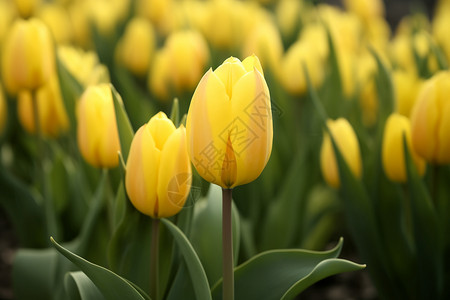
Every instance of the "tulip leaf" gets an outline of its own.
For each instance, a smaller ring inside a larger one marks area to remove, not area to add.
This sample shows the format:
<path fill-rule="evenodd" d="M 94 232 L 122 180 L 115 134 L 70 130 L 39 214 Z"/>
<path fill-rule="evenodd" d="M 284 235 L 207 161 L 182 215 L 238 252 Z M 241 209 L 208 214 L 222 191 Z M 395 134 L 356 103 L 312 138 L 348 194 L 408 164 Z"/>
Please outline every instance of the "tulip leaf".
<path fill-rule="evenodd" d="M 344 241 L 341 239 L 336 247 L 332 250 L 320 252 L 296 249 L 270 250 L 257 255 L 241 265 L 235 268 L 235 299 L 266 299 L 264 300 L 292 299 L 308 287 L 320 280 L 326 277 L 343 272 L 360 270 L 366 267 L 349 261 L 335 258 L 339 255 Z M 222 299 L 222 282 L 220 281 L 212 288 L 213 299 Z"/>
<path fill-rule="evenodd" d="M 384 249 L 381 238 L 377 230 L 377 221 L 374 213 L 374 209 L 367 191 L 360 180 L 356 179 L 343 157 L 335 142 L 334 138 L 326 124 L 327 115 L 312 85 L 306 68 L 304 68 L 309 93 L 313 103 L 320 118 L 322 125 L 330 135 L 331 140 L 336 157 L 341 185 L 341 190 L 344 202 L 344 207 L 345 215 L 350 231 L 363 260 L 367 263 L 369 271 L 381 295 L 388 295 L 401 298 L 398 290 L 399 286 L 395 284 L 387 264 L 387 260 L 380 260 L 379 257 L 385 257 Z"/>
<path fill-rule="evenodd" d="M 103 267 L 90 262 L 66 249 L 60 245 L 51 237 L 51 241 L 56 249 L 63 255 L 82 270 L 92 281 L 97 287 L 106 299 L 115 299 L 119 300 L 126 299 L 149 299 L 148 295 L 143 295 L 132 285 L 125 279 Z"/>
<path fill-rule="evenodd" d="M 170 116 L 170 118 L 176 127 L 178 127 L 180 124 L 180 113 L 179 102 L 178 98 L 174 98 L 172 105 Z"/>
<path fill-rule="evenodd" d="M 162 223 L 167 227 L 172 234 L 182 254 L 191 278 L 191 282 L 193 286 L 195 293 L 196 299 L 201 300 L 207 299 L 211 299 L 211 295 L 207 277 L 204 269 L 201 263 L 199 258 L 191 244 L 187 238 L 179 228 L 175 226 L 172 222 L 167 219 L 161 219 Z"/>
<path fill-rule="evenodd" d="M 105 299 L 93 282 L 87 276 L 87 275 L 80 271 L 75 272 L 71 272 L 66 274 L 64 283 L 66 291 L 71 300 L 100 300 Z"/>
<path fill-rule="evenodd" d="M 127 114 L 121 97 L 115 88 L 111 84 L 111 92 L 112 92 L 115 111 L 117 123 L 117 127 L 120 141 L 121 151 L 124 160 L 126 163 L 131 144 L 134 134 L 133 129 Z"/>
<path fill-rule="evenodd" d="M 411 205 L 412 221 L 414 237 L 417 254 L 418 269 L 421 287 L 419 296 L 423 299 L 438 299 L 443 289 L 442 266 L 443 266 L 442 245 L 440 239 L 441 235 L 441 231 L 439 227 L 438 217 L 430 196 L 425 187 L 424 183 L 418 174 L 414 164 L 406 141 L 405 135 L 403 142 L 405 157 L 405 161 L 408 178 L 408 186 L 411 197 Z"/>
<path fill-rule="evenodd" d="M 217 255 L 222 252 L 222 195 L 221 188 L 215 184 L 211 184 L 207 196 L 196 203 L 194 207 L 194 212 L 191 231 L 189 238 L 195 250 L 198 255 L 207 275 L 210 284 L 217 282 L 222 276 L 222 257 Z M 237 261 L 239 252 L 240 234 L 240 219 L 237 209 L 233 203 L 232 211 L 233 215 L 233 250 L 235 263 Z"/>
<path fill-rule="evenodd" d="M 3 166 L 0 170 L 0 204 L 5 210 L 9 216 L 22 247 L 41 247 L 45 245 L 46 237 L 46 231 L 43 225 L 45 223 L 43 209 L 36 200 L 39 195 L 31 193 L 30 189 L 23 183 L 12 175 Z"/>
<path fill-rule="evenodd" d="M 75 133 L 76 123 L 76 103 L 81 96 L 84 90 L 83 86 L 67 69 L 62 61 L 61 61 L 58 56 L 57 60 L 57 66 L 59 82 L 61 90 L 63 100 L 67 114 L 69 119 L 71 131 Z"/>

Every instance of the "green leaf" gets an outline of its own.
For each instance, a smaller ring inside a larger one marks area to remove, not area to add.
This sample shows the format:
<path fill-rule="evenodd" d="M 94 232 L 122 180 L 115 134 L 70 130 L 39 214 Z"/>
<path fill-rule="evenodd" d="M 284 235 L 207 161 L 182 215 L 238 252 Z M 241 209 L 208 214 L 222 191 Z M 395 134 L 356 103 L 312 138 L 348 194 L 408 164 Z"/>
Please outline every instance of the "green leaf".
<path fill-rule="evenodd" d="M 60 86 L 64 104 L 70 123 L 71 132 L 75 132 L 76 124 L 76 103 L 81 96 L 84 90 L 84 88 L 80 82 L 69 72 L 62 61 L 57 57 L 57 67 Z"/>
<path fill-rule="evenodd" d="M 444 281 L 443 278 L 443 260 L 441 234 L 441 228 L 439 228 L 438 216 L 436 212 L 430 196 L 425 187 L 424 183 L 418 174 L 408 148 L 405 135 L 403 142 L 404 147 L 405 160 L 408 178 L 408 185 L 411 197 L 411 203 L 412 221 L 415 244 L 417 252 L 418 273 L 420 280 L 420 295 L 422 299 L 439 299 L 442 294 Z"/>
<path fill-rule="evenodd" d="M 187 238 L 179 228 L 175 226 L 172 222 L 167 219 L 161 219 L 161 221 L 169 230 L 172 234 L 183 256 L 189 272 L 197 300 L 211 299 L 211 295 L 207 277 L 202 265 L 194 249 Z"/>
<path fill-rule="evenodd" d="M 180 113 L 179 102 L 178 98 L 174 98 L 172 105 L 171 113 L 170 114 L 170 118 L 176 127 L 180 126 L 179 125 L 180 119 Z"/>
<path fill-rule="evenodd" d="M 111 84 L 111 92 L 112 92 L 115 111 L 120 142 L 121 150 L 122 155 L 125 162 L 126 162 L 131 144 L 134 134 L 133 129 L 127 114 L 121 97 L 113 86 Z"/>
<path fill-rule="evenodd" d="M 302 291 L 321 279 L 338 273 L 363 269 L 366 266 L 356 264 L 345 260 L 335 259 L 339 254 L 344 240 L 341 239 L 336 247 L 330 251 L 319 252 L 295 249 L 277 250 L 273 250 L 261 253 L 255 256 L 235 269 L 235 299 L 266 299 L 264 300 L 292 299 Z M 214 299 L 222 299 L 222 281 L 214 286 L 212 291 Z"/>
<path fill-rule="evenodd" d="M 199 257 L 207 275 L 210 285 L 216 283 L 222 276 L 222 257 L 217 253 L 222 253 L 222 192 L 219 186 L 212 184 L 206 197 L 198 201 L 194 207 L 194 213 L 190 238 L 191 243 Z M 237 261 L 239 252 L 240 234 L 240 218 L 237 209 L 233 203 L 232 211 L 233 229 L 233 250 L 235 263 Z"/>
<path fill-rule="evenodd" d="M 63 255 L 82 270 L 94 283 L 106 299 L 121 299 L 148 299 L 148 296 L 141 295 L 128 281 L 104 267 L 94 264 L 75 254 L 60 245 L 51 238 L 51 241 L 56 249 Z"/>
<path fill-rule="evenodd" d="M 81 271 L 71 272 L 66 274 L 64 283 L 66 291 L 69 296 L 71 300 L 100 300 L 105 299 L 93 282 Z"/>

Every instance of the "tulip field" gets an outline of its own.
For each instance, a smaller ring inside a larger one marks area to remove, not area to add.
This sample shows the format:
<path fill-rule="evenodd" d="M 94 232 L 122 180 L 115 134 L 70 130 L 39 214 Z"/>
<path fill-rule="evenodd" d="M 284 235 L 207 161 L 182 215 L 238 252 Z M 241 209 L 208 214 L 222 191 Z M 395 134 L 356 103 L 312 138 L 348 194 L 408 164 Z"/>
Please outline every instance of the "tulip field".
<path fill-rule="evenodd" d="M 0 299 L 60 300 L 133 299 L 173 300 L 384 299 L 450 299 L 450 8 L 450 0 L 438 0 L 431 10 L 429 3 L 413 1 L 397 23 L 388 22 L 389 8 L 382 0 L 305 1 L 301 0 L 0 0 Z"/>

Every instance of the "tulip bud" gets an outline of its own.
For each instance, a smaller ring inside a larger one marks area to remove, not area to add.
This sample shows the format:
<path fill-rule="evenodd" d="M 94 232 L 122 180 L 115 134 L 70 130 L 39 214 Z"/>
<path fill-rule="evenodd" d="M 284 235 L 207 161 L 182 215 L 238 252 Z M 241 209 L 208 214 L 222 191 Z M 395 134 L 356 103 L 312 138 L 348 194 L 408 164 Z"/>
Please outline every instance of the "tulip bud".
<path fill-rule="evenodd" d="M 68 130 L 69 124 L 68 117 L 64 106 L 57 75 L 55 73 L 45 85 L 38 89 L 35 96 L 38 109 L 40 127 L 44 135 L 50 137 L 56 137 Z M 18 93 L 18 109 L 19 119 L 22 125 L 29 133 L 33 134 L 35 133 L 34 108 L 31 91 L 23 90 Z"/>
<path fill-rule="evenodd" d="M 247 58 L 242 62 L 232 56 L 214 71 L 210 69 L 203 77 L 197 87 L 191 102 L 187 118 L 186 126 L 188 145 L 188 151 L 192 162 L 200 175 L 206 180 L 227 189 L 253 181 L 259 176 L 269 159 L 272 148 L 273 132 L 271 107 L 269 91 L 257 56 L 252 56 Z"/>
<path fill-rule="evenodd" d="M 118 157 L 118 151 L 120 151 L 120 146 L 117 126 L 114 105 L 110 86 L 107 84 L 101 84 L 97 85 L 92 85 L 88 87 L 81 97 L 77 107 L 77 112 L 78 122 L 77 131 L 78 145 L 81 153 L 85 160 L 95 167 L 104 167 L 109 168 L 117 166 L 119 162 Z"/>
<path fill-rule="evenodd" d="M 128 195 L 135 208 L 141 212 L 154 218 L 164 218 L 172 216 L 178 213 L 184 205 L 190 190 L 192 179 L 192 172 L 186 145 L 186 131 L 183 125 L 176 130 L 174 123 L 161 111 L 153 117 L 137 131 L 132 141 L 127 162 L 125 182 Z"/>
<path fill-rule="evenodd" d="M 70 42 L 72 38 L 72 26 L 70 22 L 69 15 L 66 9 L 61 5 L 59 5 L 54 3 L 50 4 L 50 3 L 42 6 L 39 10 L 37 15 L 48 27 L 52 34 L 56 43 L 59 44 L 66 44 Z"/>
<path fill-rule="evenodd" d="M 3 91 L 1 84 L 0 85 L 0 135 L 2 134 L 7 122 L 7 105 L 6 100 L 4 96 Z"/>
<path fill-rule="evenodd" d="M 134 18 L 128 23 L 123 36 L 119 43 L 117 50 L 118 58 L 124 65 L 128 69 L 137 76 L 143 76 L 147 74 L 150 63 L 150 59 L 152 58 L 155 45 L 155 34 L 151 23 L 147 20 L 143 18 Z"/>
<path fill-rule="evenodd" d="M 42 0 L 14 0 L 17 10 L 22 18 L 28 18 L 33 15 L 33 14 L 37 7 L 41 4 Z"/>
<path fill-rule="evenodd" d="M 327 120 L 327 125 L 333 136 L 333 138 L 340 152 L 349 168 L 355 177 L 360 178 L 362 172 L 360 151 L 358 141 L 355 133 L 349 122 L 346 119 L 340 118 L 334 121 L 332 120 Z M 340 182 L 337 161 L 330 137 L 326 132 L 322 143 L 320 155 L 321 168 L 324 179 L 329 185 L 335 188 L 339 188 Z"/>
<path fill-rule="evenodd" d="M 383 17 L 385 9 L 384 10 L 384 5 L 382 0 L 344 0 L 344 4 L 348 11 L 356 14 L 362 21 L 369 22 L 374 18 Z"/>
<path fill-rule="evenodd" d="M 425 171 L 425 161 L 416 154 L 411 145 L 411 126 L 410 121 L 406 116 L 395 113 L 388 117 L 385 127 L 382 148 L 382 157 L 383 167 L 386 175 L 391 181 L 405 183 L 407 179 L 404 151 L 404 135 L 406 138 L 408 149 L 412 156 L 415 165 L 420 175 L 423 175 Z"/>
<path fill-rule="evenodd" d="M 446 71 L 436 73 L 433 77 L 426 81 L 418 96 L 412 111 L 411 117 L 412 143 L 415 150 L 419 155 L 429 162 L 440 164 L 446 164 L 450 163 L 450 102 L 448 98 L 450 94 L 450 72 Z"/>
<path fill-rule="evenodd" d="M 14 94 L 20 89 L 26 89 L 33 90 L 43 85 L 55 71 L 55 60 L 53 47 L 54 47 L 51 34 L 43 22 L 37 19 L 24 20 L 18 19 L 12 26 L 11 30 L 5 40 L 2 56 L 2 70 L 5 87 L 9 93 Z"/>
<path fill-rule="evenodd" d="M 412 109 L 414 105 L 423 82 L 417 75 L 415 72 L 408 71 L 395 70 L 392 75 L 394 87 L 394 92 L 396 103 L 396 111 L 402 115 L 409 117 Z"/>

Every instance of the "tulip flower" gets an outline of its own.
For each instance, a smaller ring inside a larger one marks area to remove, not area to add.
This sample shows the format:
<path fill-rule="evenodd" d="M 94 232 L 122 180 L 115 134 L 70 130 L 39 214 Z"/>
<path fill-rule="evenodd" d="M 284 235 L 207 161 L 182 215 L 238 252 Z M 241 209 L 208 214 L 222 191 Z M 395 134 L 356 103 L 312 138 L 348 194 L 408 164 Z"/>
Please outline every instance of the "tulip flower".
<path fill-rule="evenodd" d="M 438 164 L 446 164 L 450 163 L 450 104 L 448 97 L 450 94 L 450 72 L 443 71 L 436 74 L 431 78 L 425 82 L 423 87 L 420 92 L 412 111 L 411 118 L 412 142 L 413 147 L 416 152 L 427 161 Z"/>
<path fill-rule="evenodd" d="M 421 87 L 423 83 L 423 80 L 419 78 L 415 72 L 409 72 L 398 70 L 394 70 L 392 78 L 393 78 L 395 101 L 396 99 L 396 111 L 404 116 L 409 117 L 418 95 Z"/>
<path fill-rule="evenodd" d="M 27 18 L 33 15 L 33 14 L 37 7 L 41 5 L 42 0 L 15 0 L 13 1 L 19 14 L 22 18 Z"/>
<path fill-rule="evenodd" d="M 56 43 L 59 44 L 67 44 L 71 42 L 72 36 L 72 29 L 68 12 L 64 6 L 60 4 L 54 3 L 48 3 L 41 6 L 37 12 L 37 16 L 47 25 L 53 36 Z"/>
<path fill-rule="evenodd" d="M 33 90 L 43 85 L 55 71 L 55 66 L 54 47 L 51 33 L 42 21 L 34 19 L 24 20 L 18 19 L 12 26 L 11 30 L 5 40 L 2 56 L 2 73 L 5 87 L 9 93 L 13 94 L 17 93 L 19 89 L 26 89 Z"/>
<path fill-rule="evenodd" d="M 178 213 L 184 205 L 190 190 L 192 174 L 186 143 L 186 129 L 182 126 L 176 129 L 173 123 L 163 112 L 159 112 L 137 131 L 133 139 L 127 161 L 125 182 L 128 195 L 133 205 L 141 212 L 153 218 L 163 218 L 172 216 Z"/>
<path fill-rule="evenodd" d="M 155 46 L 155 35 L 152 24 L 147 19 L 141 18 L 133 18 L 127 25 L 123 36 L 119 43 L 117 51 L 118 58 L 124 65 L 128 69 L 137 76 L 143 76 L 147 74 L 150 63 L 150 59 L 152 58 Z"/>
<path fill-rule="evenodd" d="M 391 181 L 405 183 L 407 179 L 404 151 L 404 135 L 406 138 L 408 149 L 412 156 L 415 165 L 419 174 L 423 175 L 425 171 L 425 161 L 416 154 L 411 145 L 411 125 L 410 120 L 406 117 L 397 113 L 394 113 L 388 117 L 385 127 L 382 148 L 382 157 L 383 167 L 386 175 Z"/>
<path fill-rule="evenodd" d="M 332 120 L 327 120 L 327 125 L 333 136 L 333 138 L 340 152 L 349 168 L 355 177 L 360 178 L 362 174 L 360 149 L 356 135 L 350 123 L 346 119 L 340 118 L 334 121 Z M 335 188 L 340 188 L 340 182 L 337 161 L 330 137 L 327 132 L 324 137 L 320 154 L 321 170 L 325 180 L 329 185 Z"/>
<path fill-rule="evenodd" d="M 119 162 L 118 157 L 118 151 L 120 151 L 120 146 L 116 120 L 111 88 L 108 84 L 90 85 L 83 94 L 77 106 L 77 114 L 78 120 L 77 131 L 78 145 L 82 155 L 87 162 L 96 167 L 102 167 L 109 168 L 117 166 Z"/>
<path fill-rule="evenodd" d="M 43 134 L 50 137 L 56 137 L 68 130 L 69 124 L 68 117 L 64 106 L 57 75 L 55 73 L 45 85 L 38 89 L 35 96 L 38 110 L 40 128 Z M 34 118 L 32 94 L 30 91 L 22 90 L 18 95 L 18 109 L 19 119 L 23 127 L 30 133 L 36 133 L 35 122 Z"/>
<path fill-rule="evenodd" d="M 6 124 L 7 118 L 7 105 L 5 97 L 3 93 L 3 90 L 1 84 L 0 86 L 0 135 L 2 134 Z"/>
<path fill-rule="evenodd" d="M 227 189 L 253 181 L 258 177 L 264 168 L 271 154 L 273 134 L 271 108 L 269 91 L 257 56 L 249 56 L 242 63 L 238 58 L 231 57 L 215 70 L 210 69 L 203 77 L 197 87 L 192 99 L 187 118 L 186 126 L 188 142 L 188 151 L 192 162 L 200 175 L 206 180 Z"/>

